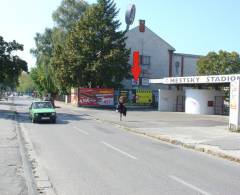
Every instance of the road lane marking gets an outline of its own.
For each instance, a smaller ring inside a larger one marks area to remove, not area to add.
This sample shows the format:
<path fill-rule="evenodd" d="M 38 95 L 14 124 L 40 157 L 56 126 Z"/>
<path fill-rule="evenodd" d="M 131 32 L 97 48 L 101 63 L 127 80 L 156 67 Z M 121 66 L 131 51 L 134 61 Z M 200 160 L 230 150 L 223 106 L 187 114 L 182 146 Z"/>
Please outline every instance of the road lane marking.
<path fill-rule="evenodd" d="M 136 160 L 138 159 L 134 156 L 130 154 L 119 149 L 115 147 L 110 144 L 107 143 L 103 141 L 99 142 L 110 148 L 116 151 L 117 151 L 122 154 L 131 158 L 135 160 Z"/>
<path fill-rule="evenodd" d="M 193 185 L 187 182 L 186 182 L 183 180 L 173 175 L 169 175 L 170 178 L 178 182 L 179 183 L 180 183 L 196 191 L 197 191 L 202 194 L 207 195 L 211 195 L 211 194 Z"/>
<path fill-rule="evenodd" d="M 73 128 L 77 130 L 79 132 L 86 135 L 89 135 L 89 133 L 75 126 Z"/>

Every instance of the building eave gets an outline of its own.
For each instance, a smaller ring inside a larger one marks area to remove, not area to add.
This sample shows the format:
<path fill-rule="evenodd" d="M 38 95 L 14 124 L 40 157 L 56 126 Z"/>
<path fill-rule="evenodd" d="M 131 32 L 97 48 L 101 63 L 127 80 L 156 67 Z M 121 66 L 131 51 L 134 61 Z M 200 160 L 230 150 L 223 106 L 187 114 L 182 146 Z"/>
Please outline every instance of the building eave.
<path fill-rule="evenodd" d="M 163 39 L 150 29 L 146 26 L 144 27 L 156 36 L 156 37 L 166 44 L 169 48 L 169 50 L 176 51 L 174 47 L 169 44 L 168 42 Z M 140 27 L 138 26 L 135 27 L 129 30 L 129 32 L 133 31 L 138 28 Z"/>
<path fill-rule="evenodd" d="M 200 58 L 205 56 L 202 55 L 188 54 L 182 53 L 175 53 L 172 55 L 177 56 L 189 57 L 196 58 Z"/>

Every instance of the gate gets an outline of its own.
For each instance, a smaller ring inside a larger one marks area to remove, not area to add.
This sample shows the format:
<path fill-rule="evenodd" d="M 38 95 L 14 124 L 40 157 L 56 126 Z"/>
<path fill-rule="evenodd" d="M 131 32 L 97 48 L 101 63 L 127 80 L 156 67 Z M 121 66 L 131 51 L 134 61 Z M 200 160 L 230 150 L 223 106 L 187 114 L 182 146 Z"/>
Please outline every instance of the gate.
<path fill-rule="evenodd" d="M 185 96 L 177 96 L 176 107 L 176 112 L 185 112 Z"/>
<path fill-rule="evenodd" d="M 215 96 L 214 110 L 214 114 L 217 115 L 223 115 L 224 113 L 224 97 L 222 96 Z"/>

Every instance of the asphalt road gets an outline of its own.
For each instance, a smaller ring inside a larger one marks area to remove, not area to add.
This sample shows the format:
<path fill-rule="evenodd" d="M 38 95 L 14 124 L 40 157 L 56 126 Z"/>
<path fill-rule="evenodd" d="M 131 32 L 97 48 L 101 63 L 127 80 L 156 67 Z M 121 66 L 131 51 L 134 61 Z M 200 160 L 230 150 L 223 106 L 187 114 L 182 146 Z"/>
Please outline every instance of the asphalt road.
<path fill-rule="evenodd" d="M 15 99 L 16 108 L 20 114 L 20 123 L 27 133 L 33 145 L 39 161 L 46 171 L 58 195 L 134 195 L 191 194 L 240 195 L 240 165 L 226 160 L 216 158 L 202 153 L 196 152 L 130 133 L 122 130 L 112 125 L 98 121 L 84 113 L 61 108 L 57 109 L 58 117 L 57 124 L 50 124 L 46 123 L 36 124 L 32 124 L 28 117 L 27 113 L 30 103 L 29 99 L 21 97 Z"/>

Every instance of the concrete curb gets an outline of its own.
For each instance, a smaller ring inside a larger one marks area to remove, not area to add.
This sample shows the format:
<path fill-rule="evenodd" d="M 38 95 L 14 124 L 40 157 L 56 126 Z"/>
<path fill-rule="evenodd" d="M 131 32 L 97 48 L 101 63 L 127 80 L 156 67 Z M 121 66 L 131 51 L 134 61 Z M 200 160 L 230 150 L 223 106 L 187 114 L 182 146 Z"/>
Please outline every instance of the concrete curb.
<path fill-rule="evenodd" d="M 187 149 L 190 149 L 198 152 L 202 152 L 228 160 L 235 162 L 240 163 L 240 157 L 235 157 L 237 156 L 232 155 L 225 151 L 218 148 L 219 147 L 214 146 L 199 144 L 186 143 L 166 135 L 162 135 L 160 134 L 156 135 L 149 133 L 137 130 L 137 129 L 127 127 L 114 122 L 101 119 L 97 118 L 92 115 L 96 120 L 100 120 L 101 121 L 110 123 L 117 126 L 126 131 L 128 131 L 137 134 L 149 137 L 175 145 L 177 145 Z"/>
<path fill-rule="evenodd" d="M 25 142 L 21 129 L 20 125 L 19 120 L 18 114 L 16 108 L 15 109 L 13 99 L 11 105 L 10 109 L 13 115 L 14 125 L 15 130 L 16 132 L 16 136 L 18 141 L 19 149 L 21 157 L 23 171 L 27 188 L 27 190 L 28 194 L 33 195 L 38 195 L 39 193 L 37 192 L 33 174 L 32 173 L 32 167 L 31 163 L 28 159 L 28 155 L 25 146 Z"/>
<path fill-rule="evenodd" d="M 32 163 L 33 162 L 29 161 L 27 152 L 24 144 L 24 140 L 23 135 L 21 131 L 21 128 L 17 120 L 16 124 L 16 128 L 18 140 L 20 146 L 20 150 L 22 159 L 24 174 L 25 174 L 26 182 L 28 190 L 28 193 L 32 195 L 37 195 L 39 194 L 36 189 L 36 186 L 33 174 L 33 168 Z"/>
<path fill-rule="evenodd" d="M 29 137 L 26 129 L 24 125 L 22 124 L 20 124 L 20 128 L 22 132 L 23 137 L 27 154 L 28 161 L 29 161 L 32 167 L 32 171 L 33 179 L 35 183 L 36 191 L 39 193 L 37 194 L 50 195 L 55 195 L 57 194 L 55 189 L 46 171 L 42 165 L 41 167 L 41 164 L 34 149 L 33 145 Z"/>
<path fill-rule="evenodd" d="M 21 154 L 24 168 L 24 172 L 27 184 L 28 190 L 29 195 L 37 195 L 41 194 L 46 195 L 56 195 L 56 192 L 51 182 L 49 177 L 46 173 L 45 169 L 41 166 L 38 159 L 32 143 L 30 139 L 24 126 L 19 119 L 19 115 L 18 111 L 14 108 L 12 111 L 14 115 L 15 119 L 15 123 L 17 134 L 18 139 L 21 151 Z M 13 105 L 11 106 L 14 106 L 14 102 Z"/>
<path fill-rule="evenodd" d="M 186 143 L 180 140 L 175 139 L 170 136 L 158 134 L 157 135 L 149 133 L 132 128 L 127 127 L 123 125 L 121 125 L 115 122 L 109 121 L 104 119 L 98 118 L 96 116 L 89 114 L 92 117 L 96 120 L 109 123 L 121 128 L 121 129 L 134 133 L 145 136 L 150 137 L 154 139 L 160 140 L 168 143 L 180 146 L 184 148 L 189 149 L 200 152 L 202 152 L 228 160 L 235 162 L 240 163 L 240 157 L 237 157 L 223 150 L 222 150 L 215 146 L 206 145 L 200 144 Z M 60 102 L 60 104 L 65 106 L 69 108 L 72 105 L 70 105 Z"/>

